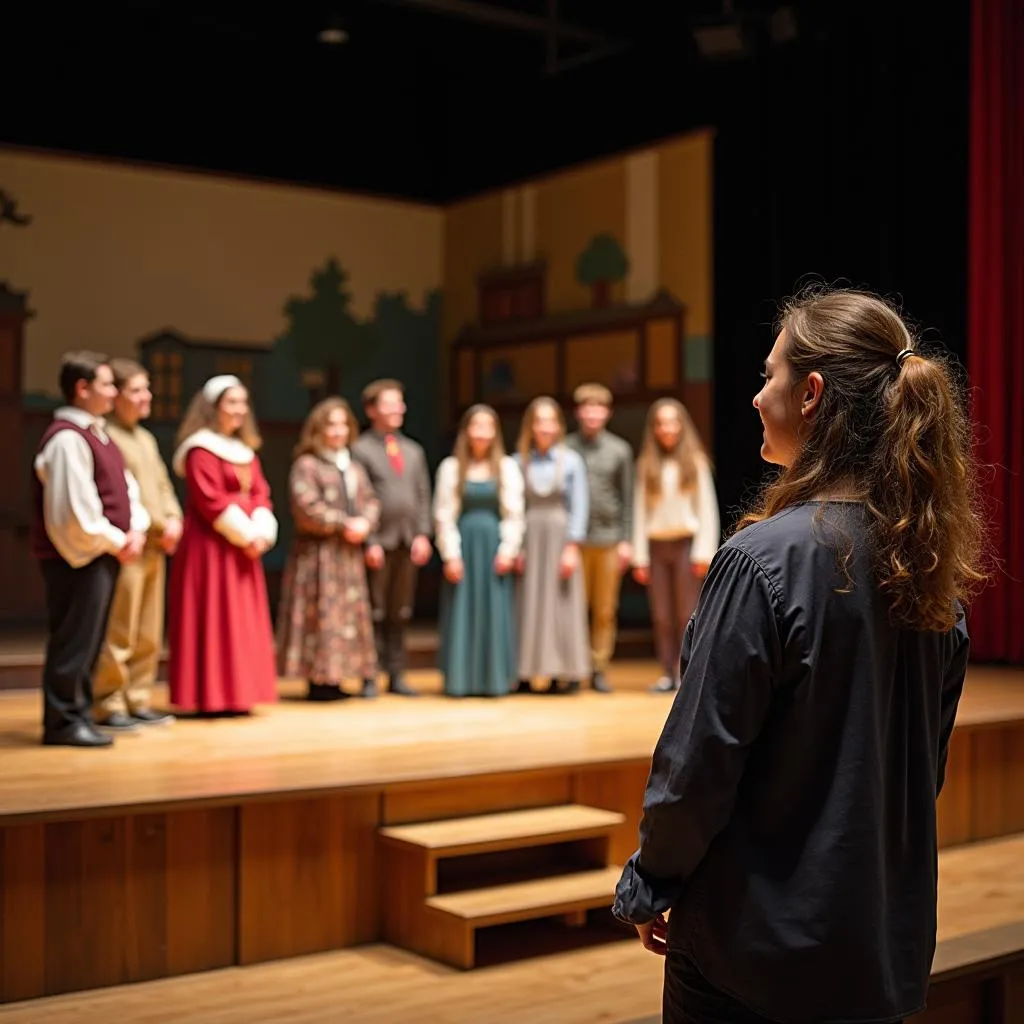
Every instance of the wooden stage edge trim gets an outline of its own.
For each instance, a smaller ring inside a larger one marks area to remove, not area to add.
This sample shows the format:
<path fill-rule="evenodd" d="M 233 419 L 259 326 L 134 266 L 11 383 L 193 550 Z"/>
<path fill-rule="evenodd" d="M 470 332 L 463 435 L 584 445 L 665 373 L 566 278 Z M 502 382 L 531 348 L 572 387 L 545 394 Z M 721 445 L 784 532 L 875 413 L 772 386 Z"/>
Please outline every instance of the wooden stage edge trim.
<path fill-rule="evenodd" d="M 347 796 L 385 795 L 389 790 L 412 794 L 418 789 L 432 789 L 454 783 L 486 788 L 489 780 L 506 779 L 528 782 L 534 777 L 562 773 L 572 774 L 592 770 L 649 770 L 650 756 L 642 758 L 617 758 L 602 760 L 586 758 L 537 764 L 522 768 L 466 773 L 453 769 L 424 774 L 390 777 L 386 780 L 345 784 L 329 784 L 278 789 L 228 790 L 218 794 L 90 804 L 78 803 L 36 810 L 6 812 L 0 807 L 0 827 L 106 817 L 157 814 L 187 810 L 208 810 L 265 803 L 288 802 Z"/>

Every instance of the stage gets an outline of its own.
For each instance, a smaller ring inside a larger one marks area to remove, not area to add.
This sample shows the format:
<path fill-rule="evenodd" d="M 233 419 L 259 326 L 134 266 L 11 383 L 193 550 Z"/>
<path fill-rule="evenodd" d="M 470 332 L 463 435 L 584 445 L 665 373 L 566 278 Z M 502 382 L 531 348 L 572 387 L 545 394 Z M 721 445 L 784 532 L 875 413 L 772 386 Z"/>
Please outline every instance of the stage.
<path fill-rule="evenodd" d="M 5 1002 L 343 949 L 384 940 L 447 963 L 474 966 L 473 930 L 550 914 L 576 926 L 609 900 L 604 885 L 633 849 L 651 752 L 672 698 L 645 692 L 657 673 L 654 663 L 623 661 L 612 666 L 613 693 L 453 700 L 442 697 L 437 673 L 420 670 L 409 677 L 421 695 L 314 705 L 301 700 L 302 683 L 282 682 L 280 702 L 245 719 L 177 722 L 119 738 L 111 750 L 46 749 L 39 744 L 39 693 L 0 693 L 0 748 L 4 766 L 0 811 L 0 999 Z M 946 789 L 940 801 L 940 837 L 945 847 L 1024 831 L 1024 671 L 971 670 L 953 738 Z M 469 865 L 473 856 L 495 876 L 488 908 L 446 891 L 443 864 Z M 573 893 L 553 901 L 542 854 L 580 882 Z M 424 941 L 442 919 L 459 922 L 464 931 Z"/>

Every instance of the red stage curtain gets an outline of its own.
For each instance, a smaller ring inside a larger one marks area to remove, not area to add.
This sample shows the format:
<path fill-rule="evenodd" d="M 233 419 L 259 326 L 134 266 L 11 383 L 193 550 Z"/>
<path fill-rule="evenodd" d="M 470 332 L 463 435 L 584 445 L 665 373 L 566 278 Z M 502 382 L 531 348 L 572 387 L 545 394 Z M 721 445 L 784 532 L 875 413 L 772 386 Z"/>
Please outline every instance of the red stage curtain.
<path fill-rule="evenodd" d="M 1024 4 L 1019 0 L 973 0 L 969 204 L 968 358 L 980 457 L 995 470 L 988 492 L 994 502 L 993 540 L 1002 565 L 993 585 L 977 601 L 971 615 L 972 654 L 975 660 L 1024 664 Z"/>

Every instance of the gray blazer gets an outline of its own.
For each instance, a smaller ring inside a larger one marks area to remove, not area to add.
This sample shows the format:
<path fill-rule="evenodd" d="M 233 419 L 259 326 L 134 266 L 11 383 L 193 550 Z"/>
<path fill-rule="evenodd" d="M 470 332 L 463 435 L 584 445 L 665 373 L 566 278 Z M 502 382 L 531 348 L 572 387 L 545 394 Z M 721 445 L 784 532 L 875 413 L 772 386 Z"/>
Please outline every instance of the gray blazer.
<path fill-rule="evenodd" d="M 365 468 L 381 507 L 379 527 L 367 538 L 367 545 L 379 545 L 386 550 L 392 550 L 404 544 L 408 546 L 417 535 L 431 536 L 432 530 L 430 481 L 424 450 L 418 443 L 400 433 L 396 434 L 404 460 L 404 467 L 401 475 L 396 474 L 387 455 L 384 437 L 372 429 L 360 435 L 351 448 L 352 457 Z"/>

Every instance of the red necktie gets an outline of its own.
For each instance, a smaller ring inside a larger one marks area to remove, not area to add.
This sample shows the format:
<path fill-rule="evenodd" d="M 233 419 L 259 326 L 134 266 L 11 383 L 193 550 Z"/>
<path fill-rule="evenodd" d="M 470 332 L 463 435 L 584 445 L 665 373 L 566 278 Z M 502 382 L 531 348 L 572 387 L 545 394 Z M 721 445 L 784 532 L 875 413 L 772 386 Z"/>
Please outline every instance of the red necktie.
<path fill-rule="evenodd" d="M 392 434 L 388 434 L 385 438 L 386 452 L 390 463 L 396 475 L 402 475 L 404 468 L 404 461 L 400 446 L 396 437 Z"/>

